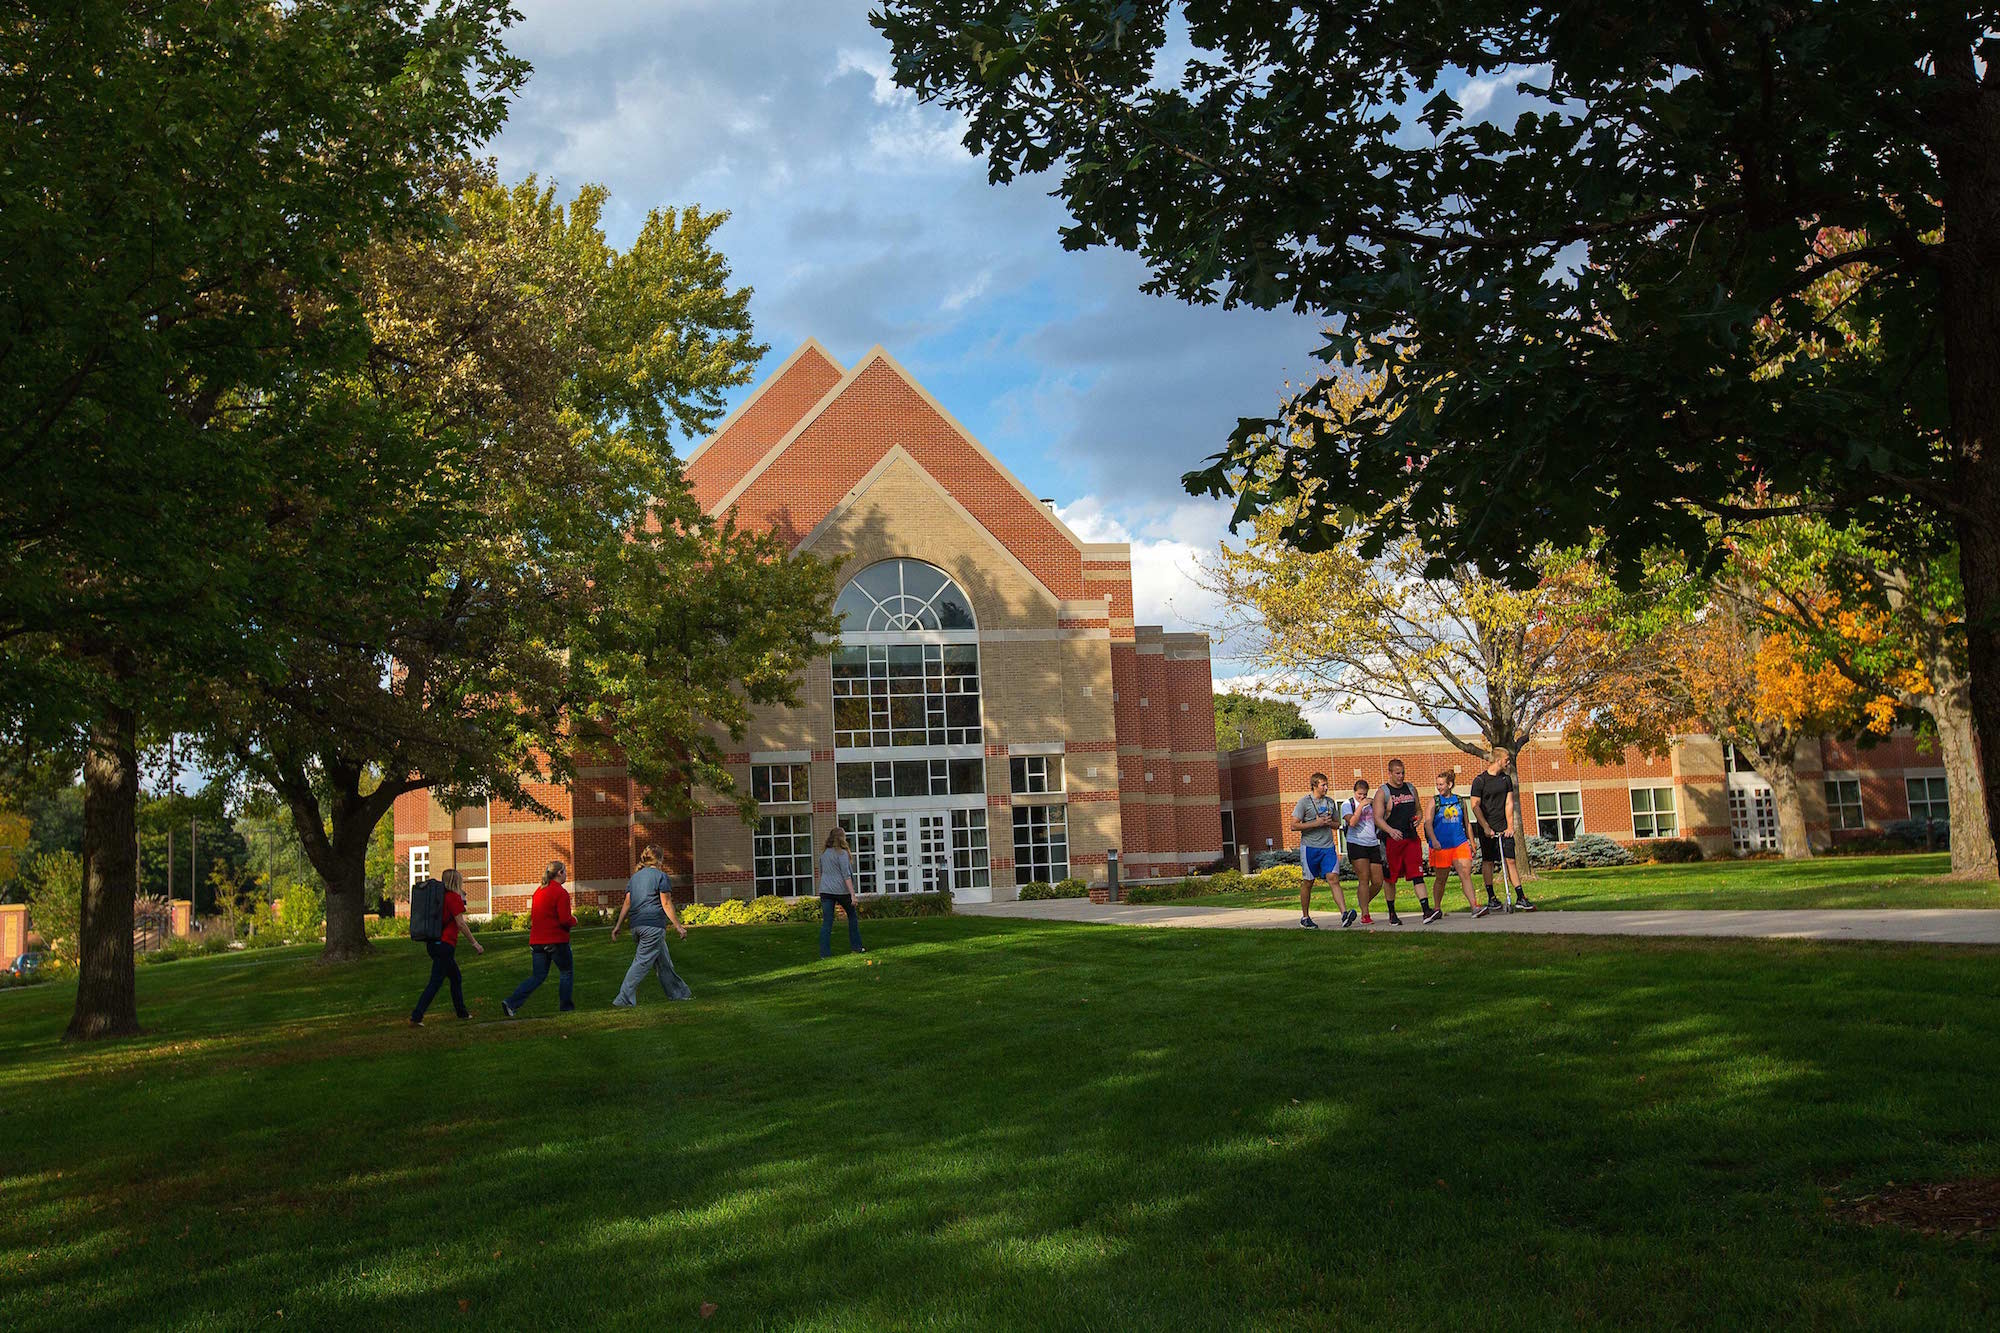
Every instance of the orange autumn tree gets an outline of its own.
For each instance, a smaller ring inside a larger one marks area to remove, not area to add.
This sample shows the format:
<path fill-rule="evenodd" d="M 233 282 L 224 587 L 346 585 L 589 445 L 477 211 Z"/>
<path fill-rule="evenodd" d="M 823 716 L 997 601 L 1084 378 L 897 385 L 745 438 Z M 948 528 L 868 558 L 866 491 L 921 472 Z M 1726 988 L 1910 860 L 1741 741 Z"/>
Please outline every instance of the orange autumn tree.
<path fill-rule="evenodd" d="M 1631 746 L 1665 756 L 1676 736 L 1706 733 L 1735 746 L 1772 790 L 1783 854 L 1789 859 L 1813 856 L 1795 764 L 1800 743 L 1822 735 L 1848 733 L 1888 722 L 1878 698 L 1829 664 L 1800 636 L 1769 614 L 1757 583 L 1737 568 L 1707 585 L 1680 572 L 1655 584 L 1660 595 L 1623 625 L 1621 665 L 1563 717 L 1564 743 L 1572 758 L 1611 761 Z"/>

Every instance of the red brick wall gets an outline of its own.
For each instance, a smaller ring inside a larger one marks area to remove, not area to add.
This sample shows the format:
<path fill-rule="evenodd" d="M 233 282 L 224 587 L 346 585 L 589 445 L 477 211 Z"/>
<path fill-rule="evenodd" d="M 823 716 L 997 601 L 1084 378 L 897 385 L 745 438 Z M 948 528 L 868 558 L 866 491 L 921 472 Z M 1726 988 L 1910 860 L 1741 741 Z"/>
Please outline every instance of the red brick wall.
<path fill-rule="evenodd" d="M 686 464 L 685 471 L 695 498 L 706 509 L 711 507 L 794 426 L 844 376 L 842 368 L 811 346 L 806 346 L 787 367 L 758 389 L 723 431 Z"/>

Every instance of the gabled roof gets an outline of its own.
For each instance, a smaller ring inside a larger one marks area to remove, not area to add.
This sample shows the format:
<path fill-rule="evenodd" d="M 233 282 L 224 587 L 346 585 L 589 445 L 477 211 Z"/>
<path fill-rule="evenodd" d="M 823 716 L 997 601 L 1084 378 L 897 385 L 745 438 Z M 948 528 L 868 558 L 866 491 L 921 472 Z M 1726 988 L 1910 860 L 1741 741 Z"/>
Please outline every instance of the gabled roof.
<path fill-rule="evenodd" d="M 704 509 L 712 509 L 720 498 L 781 439 L 844 377 L 840 365 L 816 339 L 807 339 L 730 414 L 714 434 L 690 452 L 684 467 L 692 492 Z"/>

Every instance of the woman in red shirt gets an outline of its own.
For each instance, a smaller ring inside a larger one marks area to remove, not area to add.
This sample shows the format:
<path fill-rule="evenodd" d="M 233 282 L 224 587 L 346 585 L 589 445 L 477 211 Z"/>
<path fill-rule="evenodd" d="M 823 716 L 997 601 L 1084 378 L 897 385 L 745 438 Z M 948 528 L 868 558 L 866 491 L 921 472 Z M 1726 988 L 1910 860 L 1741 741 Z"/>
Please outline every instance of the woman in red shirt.
<path fill-rule="evenodd" d="M 442 872 L 441 881 L 444 888 L 441 939 L 426 943 L 425 948 L 433 964 L 430 979 L 410 1019 L 412 1026 L 422 1026 L 425 1012 L 441 987 L 448 980 L 455 1013 L 462 1020 L 470 1016 L 463 996 L 462 976 L 455 960 L 456 943 L 461 932 L 476 951 L 483 954 L 483 947 L 476 939 L 466 918 L 467 904 L 462 894 L 462 874 L 454 868 Z"/>
<path fill-rule="evenodd" d="M 560 970 L 559 1011 L 573 1011 L 573 961 L 570 938 L 575 922 L 570 894 L 565 887 L 566 869 L 562 861 L 554 861 L 548 866 L 543 884 L 535 891 L 530 904 L 530 942 L 533 959 L 531 976 L 523 981 L 503 1005 L 503 1010 L 510 1019 L 546 978 L 551 962 Z"/>

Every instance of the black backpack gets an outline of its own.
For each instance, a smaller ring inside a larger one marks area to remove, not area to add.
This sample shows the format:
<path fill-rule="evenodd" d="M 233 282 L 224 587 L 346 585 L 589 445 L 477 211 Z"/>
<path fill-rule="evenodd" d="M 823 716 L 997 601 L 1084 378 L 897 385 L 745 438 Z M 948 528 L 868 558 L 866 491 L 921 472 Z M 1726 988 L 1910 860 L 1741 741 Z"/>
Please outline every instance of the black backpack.
<path fill-rule="evenodd" d="M 410 938 L 417 942 L 436 942 L 441 940 L 444 926 L 444 905 L 446 889 L 440 880 L 428 877 L 413 885 L 410 900 Z"/>

